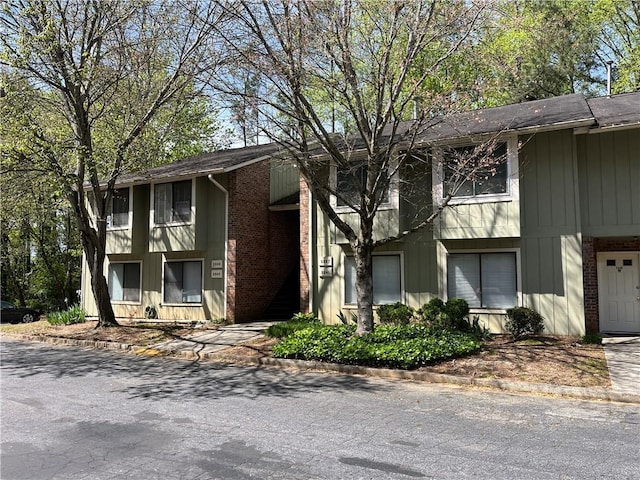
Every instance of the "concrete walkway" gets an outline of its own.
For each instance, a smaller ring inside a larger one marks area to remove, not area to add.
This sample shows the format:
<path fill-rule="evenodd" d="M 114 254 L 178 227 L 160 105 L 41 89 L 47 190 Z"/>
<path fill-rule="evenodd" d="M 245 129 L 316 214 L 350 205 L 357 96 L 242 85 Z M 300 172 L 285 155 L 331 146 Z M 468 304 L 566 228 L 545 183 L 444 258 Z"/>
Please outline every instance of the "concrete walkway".
<path fill-rule="evenodd" d="M 613 392 L 626 393 L 640 395 L 640 337 L 632 337 L 612 336 L 603 338 L 603 344 Z"/>
<path fill-rule="evenodd" d="M 184 353 L 192 353 L 198 355 L 210 354 L 241 343 L 248 341 L 261 335 L 263 331 L 275 322 L 271 322 L 263 321 L 244 324 L 236 324 L 224 326 L 216 330 L 205 330 L 201 332 L 192 334 L 186 337 L 174 339 L 151 346 L 150 348 L 175 353 L 179 352 Z"/>

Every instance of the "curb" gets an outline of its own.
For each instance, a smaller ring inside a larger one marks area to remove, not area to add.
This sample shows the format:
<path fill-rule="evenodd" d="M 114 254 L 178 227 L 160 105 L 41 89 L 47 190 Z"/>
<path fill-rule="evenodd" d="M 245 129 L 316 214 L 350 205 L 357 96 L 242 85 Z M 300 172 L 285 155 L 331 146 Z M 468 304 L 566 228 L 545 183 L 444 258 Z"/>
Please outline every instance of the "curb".
<path fill-rule="evenodd" d="M 166 356 L 197 361 L 203 360 L 237 365 L 260 366 L 307 371 L 313 371 L 357 375 L 394 380 L 406 380 L 418 382 L 487 388 L 506 392 L 551 395 L 584 400 L 640 404 L 640 394 L 615 392 L 601 387 L 590 388 L 586 387 L 561 386 L 542 383 L 532 383 L 493 379 L 466 377 L 443 374 L 394 369 L 377 368 L 302 360 L 282 359 L 267 357 L 245 357 L 217 352 L 172 351 L 151 346 L 139 346 L 115 342 L 84 340 L 36 335 L 4 334 L 1 335 L 20 340 L 62 345 L 129 352 L 137 355 L 158 356 Z"/>

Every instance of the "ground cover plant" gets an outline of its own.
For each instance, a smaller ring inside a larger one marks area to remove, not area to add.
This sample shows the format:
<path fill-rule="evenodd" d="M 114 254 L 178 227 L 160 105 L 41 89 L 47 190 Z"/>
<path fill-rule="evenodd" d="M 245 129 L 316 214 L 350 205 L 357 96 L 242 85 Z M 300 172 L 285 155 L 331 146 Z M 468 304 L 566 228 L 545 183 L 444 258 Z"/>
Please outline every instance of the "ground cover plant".
<path fill-rule="evenodd" d="M 422 324 L 399 325 L 380 325 L 371 333 L 355 336 L 355 325 L 317 325 L 297 330 L 284 338 L 272 348 L 273 357 L 312 360 L 335 363 L 392 368 L 413 369 L 442 360 L 462 356 L 476 352 L 480 349 L 481 343 L 472 334 L 453 330 L 435 329 Z"/>

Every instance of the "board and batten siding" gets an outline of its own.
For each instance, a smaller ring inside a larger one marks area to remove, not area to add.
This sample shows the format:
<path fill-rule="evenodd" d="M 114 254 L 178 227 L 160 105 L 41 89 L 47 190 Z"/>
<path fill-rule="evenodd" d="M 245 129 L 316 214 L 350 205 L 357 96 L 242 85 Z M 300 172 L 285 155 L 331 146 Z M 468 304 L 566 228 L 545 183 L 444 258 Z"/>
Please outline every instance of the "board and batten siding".
<path fill-rule="evenodd" d="M 545 318 L 545 326 L 548 333 L 567 335 L 583 335 L 585 331 L 583 300 L 582 241 L 580 226 L 576 139 L 571 129 L 536 134 L 525 140 L 520 155 L 521 185 L 521 261 L 523 304 L 536 310 Z"/>
<path fill-rule="evenodd" d="M 300 178 L 298 169 L 293 162 L 282 160 L 273 160 L 270 164 L 270 204 L 299 192 L 299 186 Z"/>
<path fill-rule="evenodd" d="M 584 236 L 600 237 L 640 235 L 640 131 L 636 129 L 577 136 L 579 180 L 581 205 L 582 232 Z"/>
<path fill-rule="evenodd" d="M 520 232 L 520 207 L 517 199 L 506 201 L 471 204 L 450 205 L 443 210 L 436 221 L 437 228 L 436 233 L 438 238 L 443 239 L 486 238 L 511 237 L 518 236 Z"/>
<path fill-rule="evenodd" d="M 224 318 L 226 261 L 226 223 L 225 194 L 205 177 L 201 177 L 196 180 L 196 225 L 180 226 L 172 228 L 152 229 L 160 236 L 157 242 L 149 236 L 150 225 L 149 212 L 151 190 L 149 185 L 134 186 L 134 219 L 132 229 L 127 231 L 133 231 L 133 253 L 123 252 L 108 254 L 103 273 L 107 275 L 109 262 L 142 262 L 142 292 L 140 304 L 112 303 L 116 318 L 143 318 L 145 306 L 152 305 L 156 307 L 159 319 L 202 320 L 217 318 Z M 203 300 L 201 304 L 172 306 L 163 306 L 163 262 L 165 258 L 169 260 L 192 259 L 203 259 Z M 83 294 L 82 305 L 90 317 L 97 317 L 97 310 L 91 289 L 90 275 L 86 261 L 83 261 L 82 290 Z M 212 260 L 221 260 L 224 268 L 222 278 L 212 278 Z M 223 186 L 227 180 L 222 176 L 218 180 Z M 161 251 L 148 251 L 153 247 Z M 193 248 L 196 244 L 196 235 L 198 249 Z"/>
<path fill-rule="evenodd" d="M 411 234 L 400 242 L 389 243 L 376 250 L 377 254 L 386 253 L 402 254 L 401 270 L 403 275 L 403 302 L 414 308 L 418 308 L 431 299 L 438 295 L 438 270 L 436 254 L 436 243 L 430 228 L 426 228 L 421 231 Z M 314 286 L 313 296 L 319 318 L 325 323 L 334 324 L 339 322 L 338 315 L 341 311 L 350 320 L 351 313 L 357 313 L 355 305 L 344 305 L 344 267 L 343 263 L 345 256 L 350 254 L 350 248 L 348 244 L 336 242 L 336 228 L 321 211 L 316 205 L 317 227 L 315 233 L 315 258 L 332 257 L 333 273 L 331 277 L 320 277 L 317 262 L 314 269 L 315 278 L 312 282 Z M 387 215 L 391 215 L 393 228 L 398 228 L 397 210 L 382 210 L 382 219 Z"/>

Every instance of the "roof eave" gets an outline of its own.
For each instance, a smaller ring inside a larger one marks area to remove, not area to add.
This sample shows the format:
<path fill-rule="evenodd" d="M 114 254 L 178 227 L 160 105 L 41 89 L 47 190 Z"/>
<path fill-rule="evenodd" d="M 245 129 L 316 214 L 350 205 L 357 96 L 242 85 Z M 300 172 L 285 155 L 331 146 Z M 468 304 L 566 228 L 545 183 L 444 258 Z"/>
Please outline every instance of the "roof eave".
<path fill-rule="evenodd" d="M 620 131 L 638 128 L 640 128 L 640 121 L 637 122 L 624 124 L 617 124 L 601 126 L 596 126 L 590 129 L 587 133 L 591 134 L 608 133 L 606 132 Z"/>

